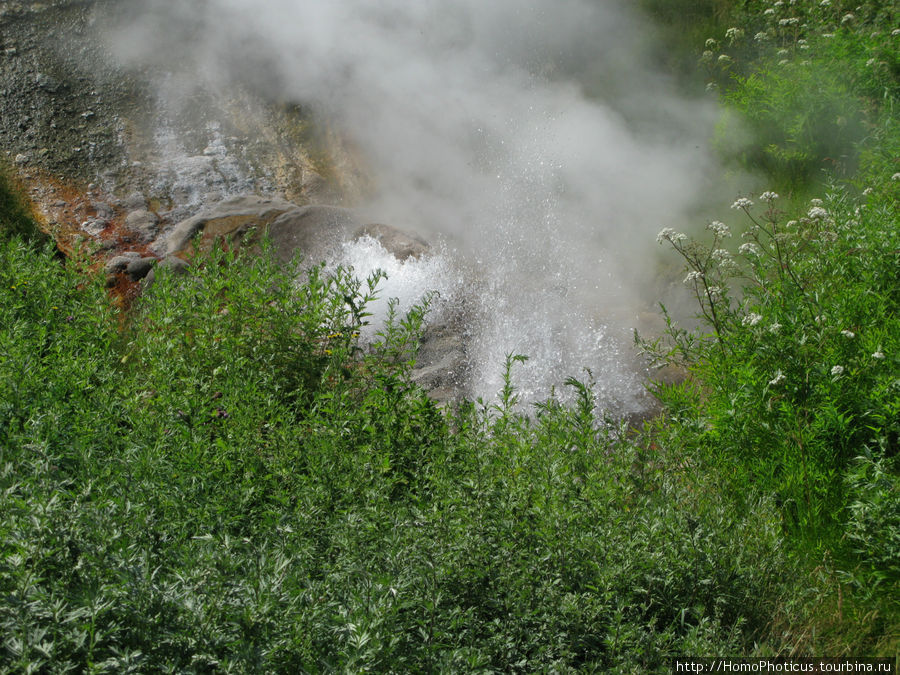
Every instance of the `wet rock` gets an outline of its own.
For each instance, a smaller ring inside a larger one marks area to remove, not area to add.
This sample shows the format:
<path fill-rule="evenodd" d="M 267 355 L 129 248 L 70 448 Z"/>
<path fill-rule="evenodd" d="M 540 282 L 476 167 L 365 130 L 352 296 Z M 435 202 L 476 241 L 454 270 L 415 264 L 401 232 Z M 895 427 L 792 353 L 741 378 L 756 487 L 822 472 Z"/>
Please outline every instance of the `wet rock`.
<path fill-rule="evenodd" d="M 143 194 L 135 192 L 122 200 L 121 205 L 126 209 L 132 211 L 146 209 L 147 205 L 147 201 Z"/>
<path fill-rule="evenodd" d="M 157 234 L 159 220 L 158 216 L 154 213 L 145 209 L 140 209 L 131 212 L 126 216 L 125 225 L 128 229 L 136 233 L 142 241 L 151 241 Z"/>
<path fill-rule="evenodd" d="M 399 260 L 404 261 L 411 257 L 418 259 L 429 252 L 429 244 L 423 239 L 415 235 L 408 234 L 388 225 L 380 224 L 370 224 L 359 228 L 354 234 L 354 240 L 367 236 L 378 241 L 382 246 Z"/>
<path fill-rule="evenodd" d="M 463 331 L 451 323 L 428 326 L 422 337 L 415 366 L 411 373 L 411 380 L 426 390 L 431 398 L 441 404 L 449 404 L 461 397 L 468 381 L 470 368 L 466 354 Z"/>
<path fill-rule="evenodd" d="M 351 210 L 339 207 L 319 205 L 296 207 L 280 216 L 269 226 L 268 233 L 279 261 L 286 264 L 299 254 L 309 263 L 316 263 L 326 258 L 338 248 L 342 242 L 349 240 L 353 231 L 359 228 L 360 224 Z"/>
<path fill-rule="evenodd" d="M 110 220 L 115 216 L 115 212 L 110 205 L 104 202 L 92 202 L 92 207 L 95 211 L 97 217 Z"/>
<path fill-rule="evenodd" d="M 216 238 L 228 236 L 241 236 L 253 228 L 263 228 L 287 211 L 298 208 L 294 204 L 278 198 L 265 198 L 254 195 L 245 195 L 223 201 L 193 217 L 178 223 L 171 231 L 158 237 L 151 246 L 151 250 L 164 257 L 169 255 L 180 254 L 186 256 L 190 255 L 192 247 L 192 239 L 200 234 L 200 250 L 208 250 Z"/>
<path fill-rule="evenodd" d="M 105 273 L 111 274 L 124 271 L 129 264 L 140 258 L 140 254 L 133 252 L 127 252 L 120 255 L 112 257 L 105 265 L 104 268 Z"/>
<path fill-rule="evenodd" d="M 190 266 L 188 262 L 176 256 L 168 256 L 158 263 L 157 265 L 150 269 L 143 281 L 143 286 L 145 290 L 150 288 L 154 284 L 156 277 L 157 269 L 165 269 L 170 270 L 174 274 L 186 274 Z"/>
<path fill-rule="evenodd" d="M 80 224 L 80 229 L 91 236 L 97 236 L 109 225 L 109 221 L 103 218 L 94 217 L 85 221 Z"/>
<path fill-rule="evenodd" d="M 144 278 L 151 270 L 153 266 L 157 261 L 157 258 L 153 257 L 145 257 L 130 261 L 126 268 L 126 271 L 132 281 L 138 281 Z"/>

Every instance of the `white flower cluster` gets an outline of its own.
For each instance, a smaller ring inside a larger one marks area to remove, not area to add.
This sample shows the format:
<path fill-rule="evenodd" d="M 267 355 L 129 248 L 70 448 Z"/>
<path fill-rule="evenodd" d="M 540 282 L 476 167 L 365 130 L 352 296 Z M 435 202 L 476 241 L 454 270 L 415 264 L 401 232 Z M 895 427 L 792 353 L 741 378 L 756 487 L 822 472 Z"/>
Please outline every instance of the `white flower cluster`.
<path fill-rule="evenodd" d="M 856 16 L 852 13 L 848 13 L 842 17 L 841 22 L 842 24 L 846 24 L 851 22 L 855 20 Z"/>
<path fill-rule="evenodd" d="M 707 229 L 711 231 L 718 237 L 724 238 L 731 237 L 731 232 L 727 225 L 719 221 L 712 221 L 707 225 Z"/>
<path fill-rule="evenodd" d="M 822 7 L 827 7 L 831 5 L 831 0 L 821 0 L 820 5 Z"/>
<path fill-rule="evenodd" d="M 744 36 L 744 31 L 741 29 L 736 27 L 732 27 L 727 29 L 725 34 L 727 39 L 733 42 L 736 40 L 738 40 Z"/>
<path fill-rule="evenodd" d="M 873 353 L 872 356 L 874 359 L 881 360 L 885 359 L 885 354 L 880 350 Z"/>
<path fill-rule="evenodd" d="M 900 172 L 893 174 L 891 178 L 892 181 L 900 181 Z"/>
<path fill-rule="evenodd" d="M 842 375 L 844 372 L 844 367 L 840 365 L 836 365 L 832 367 L 830 372 L 832 376 L 836 377 Z"/>
<path fill-rule="evenodd" d="M 738 249 L 738 252 L 744 255 L 751 255 L 758 256 L 759 252 L 758 248 L 755 244 L 747 242 L 742 244 Z"/>
<path fill-rule="evenodd" d="M 661 244 L 664 241 L 669 241 L 673 243 L 684 241 L 687 239 L 687 235 L 683 233 L 678 233 L 672 228 L 667 227 L 660 231 L 657 236 L 657 242 Z"/>
<path fill-rule="evenodd" d="M 759 32 L 754 35 L 754 40 L 758 42 L 767 42 L 770 38 L 767 32 Z"/>
<path fill-rule="evenodd" d="M 721 298 L 723 294 L 723 289 L 718 286 L 711 286 L 707 288 L 707 292 L 710 297 L 714 301 Z"/>
<path fill-rule="evenodd" d="M 695 270 L 688 273 L 683 281 L 685 284 L 689 284 L 696 283 L 702 281 L 704 275 L 700 272 Z"/>
<path fill-rule="evenodd" d="M 751 313 L 742 318 L 742 325 L 747 326 L 754 326 L 758 324 L 763 318 L 760 314 L 755 313 Z"/>
<path fill-rule="evenodd" d="M 780 332 L 781 328 L 782 327 L 780 323 L 775 322 L 769 326 L 769 332 L 773 334 L 777 334 Z"/>
<path fill-rule="evenodd" d="M 721 64 L 727 64 L 732 62 L 732 61 L 731 57 L 726 54 L 722 54 L 717 58 L 717 62 Z"/>
<path fill-rule="evenodd" d="M 898 29 L 894 29 L 891 33 L 892 36 L 900 36 L 900 28 L 896 28 Z"/>
<path fill-rule="evenodd" d="M 780 369 L 775 372 L 775 376 L 769 381 L 769 385 L 773 386 L 777 386 L 783 383 L 787 379 L 783 372 Z"/>
<path fill-rule="evenodd" d="M 825 220 L 828 216 L 828 212 L 823 208 L 819 206 L 814 206 L 810 208 L 807 214 L 808 218 L 812 220 Z"/>
<path fill-rule="evenodd" d="M 738 198 L 731 206 L 732 209 L 747 209 L 751 207 L 753 203 L 750 199 L 746 198 Z"/>
<path fill-rule="evenodd" d="M 855 338 L 855 333 L 849 330 L 842 330 L 841 333 L 845 338 L 851 339 Z"/>
<path fill-rule="evenodd" d="M 730 261 L 732 258 L 730 253 L 727 250 L 719 248 L 712 251 L 710 255 L 712 259 L 716 260 L 718 262 Z"/>
<path fill-rule="evenodd" d="M 779 195 L 773 191 L 766 191 L 761 194 L 760 197 L 763 200 L 767 202 L 771 202 L 779 198 Z"/>
<path fill-rule="evenodd" d="M 771 16 L 775 14 L 775 10 L 771 8 L 767 8 L 769 9 L 764 10 L 763 14 L 766 16 Z"/>
<path fill-rule="evenodd" d="M 790 17 L 792 18 L 787 18 L 779 20 L 779 25 L 783 27 L 799 25 L 800 19 L 795 17 Z"/>

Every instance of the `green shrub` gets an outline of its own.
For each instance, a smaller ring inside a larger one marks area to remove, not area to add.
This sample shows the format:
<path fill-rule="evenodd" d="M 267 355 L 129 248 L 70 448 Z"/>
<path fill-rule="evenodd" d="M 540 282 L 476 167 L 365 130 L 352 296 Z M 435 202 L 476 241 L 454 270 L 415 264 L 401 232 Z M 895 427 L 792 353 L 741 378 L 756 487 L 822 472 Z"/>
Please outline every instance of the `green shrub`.
<path fill-rule="evenodd" d="M 0 400 L 4 401 L 0 469 L 0 636 L 0 663 L 8 670 L 292 672 L 346 670 L 414 671 L 666 671 L 671 654 L 742 652 L 764 628 L 786 568 L 778 514 L 770 499 L 747 492 L 739 509 L 708 472 L 681 458 L 633 445 L 595 414 L 591 384 L 569 380 L 576 393 L 572 407 L 551 399 L 529 416 L 516 412 L 510 360 L 499 401 L 442 413 L 407 377 L 425 306 L 387 326 L 372 344 L 361 344 L 357 335 L 372 288 L 343 271 L 329 278 L 316 268 L 299 283 L 278 269 L 270 257 L 252 258 L 219 251 L 192 266 L 189 276 L 161 274 L 126 322 L 117 321 L 100 287 L 16 240 L 2 249 Z"/>

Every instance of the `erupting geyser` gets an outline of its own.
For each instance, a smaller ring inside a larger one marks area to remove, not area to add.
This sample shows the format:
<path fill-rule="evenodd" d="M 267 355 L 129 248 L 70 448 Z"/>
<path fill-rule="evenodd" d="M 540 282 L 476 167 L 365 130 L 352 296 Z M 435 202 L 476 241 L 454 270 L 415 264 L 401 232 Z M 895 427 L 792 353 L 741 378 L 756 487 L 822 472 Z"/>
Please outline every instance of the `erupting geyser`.
<path fill-rule="evenodd" d="M 528 400 L 547 396 L 552 386 L 591 368 L 603 406 L 627 412 L 640 408 L 641 378 L 629 349 L 637 305 L 636 283 L 659 225 L 677 222 L 695 203 L 711 163 L 706 148 L 712 114 L 709 104 L 682 98 L 653 66 L 647 28 L 624 2 L 579 0 L 451 0 L 409 1 L 211 0 L 187 6 L 174 0 L 145 1 L 111 41 L 120 57 L 132 65 L 154 64 L 185 87 L 202 80 L 204 87 L 227 87 L 229 82 L 243 81 L 270 98 L 311 106 L 352 141 L 368 167 L 372 186 L 360 208 L 369 221 L 388 222 L 439 243 L 437 258 L 396 265 L 384 293 L 408 302 L 433 285 L 448 299 L 467 295 L 469 355 L 473 365 L 472 394 L 492 397 L 498 389 L 506 353 L 528 354 L 530 360 L 516 371 L 517 383 Z M 370 243 L 348 246 L 345 260 L 362 272 L 381 262 Z"/>

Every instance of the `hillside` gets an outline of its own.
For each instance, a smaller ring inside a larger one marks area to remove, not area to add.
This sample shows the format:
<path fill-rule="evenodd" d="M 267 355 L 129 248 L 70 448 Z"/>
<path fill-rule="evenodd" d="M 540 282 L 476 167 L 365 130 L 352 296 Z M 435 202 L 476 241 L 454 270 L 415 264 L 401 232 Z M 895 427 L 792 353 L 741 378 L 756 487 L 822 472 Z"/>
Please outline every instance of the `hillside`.
<path fill-rule="evenodd" d="M 900 648 L 900 135 L 894 106 L 900 93 L 900 28 L 893 3 L 644 0 L 641 24 L 629 11 L 607 16 L 612 32 L 644 29 L 656 44 L 624 69 L 658 67 L 686 90 L 706 89 L 701 101 L 666 93 L 664 110 L 674 116 L 719 111 L 709 131 L 715 164 L 685 149 L 684 178 L 708 166 L 749 187 L 671 206 L 672 220 L 633 227 L 623 239 L 636 239 L 652 228 L 659 262 L 641 246 L 619 249 L 613 230 L 597 235 L 624 262 L 639 249 L 641 283 L 691 306 L 645 322 L 631 351 L 593 330 L 595 317 L 574 310 L 545 315 L 566 321 L 538 327 L 564 358 L 536 366 L 546 355 L 522 354 L 499 339 L 522 330 L 477 333 L 485 314 L 505 317 L 499 295 L 478 295 L 507 288 L 478 267 L 428 267 L 433 251 L 417 235 L 366 220 L 365 203 L 386 176 L 411 200 L 440 193 L 439 172 L 412 148 L 383 176 L 366 175 L 377 155 L 367 135 L 345 132 L 352 115 L 332 126 L 319 109 L 236 77 L 188 96 L 160 99 L 160 73 L 150 60 L 139 68 L 100 38 L 130 24 L 137 4 L 105 2 L 0 2 L 1 148 L 9 160 L 0 175 L 0 672 L 669 672 L 675 656 L 872 657 L 894 660 Z M 532 90 L 561 97 L 583 115 L 566 130 L 632 131 L 620 155 L 643 169 L 646 148 L 669 170 L 683 145 L 660 131 L 654 111 L 617 127 L 645 96 L 551 49 L 522 57 L 535 72 Z M 546 277 L 533 256 L 545 251 L 547 262 L 570 232 L 519 189 L 560 196 L 561 214 L 576 217 L 578 184 L 563 167 L 504 184 L 518 213 L 539 212 L 532 231 L 501 222 L 502 235 L 528 254 L 497 270 L 524 268 L 511 285 L 548 305 L 577 306 L 596 295 L 600 326 L 625 309 L 614 284 L 565 286 L 582 267 Z M 445 282 L 440 295 L 400 285 L 404 306 L 383 297 L 384 272 L 307 263 L 336 236 L 340 245 L 363 242 L 392 275 Z M 532 142 L 501 150 L 502 129 L 465 129 L 462 137 L 488 140 L 464 185 L 483 212 L 482 182 Z M 423 351 L 439 370 L 465 371 L 466 383 L 496 383 L 489 396 L 423 375 Z M 485 21 L 507 16 L 452 9 L 454 49 Z M 496 234 L 458 230 L 487 259 Z M 475 355 L 501 353 L 497 379 L 480 373 Z M 492 83 L 527 82 L 491 61 L 502 74 L 477 71 Z M 402 183 L 404 161 L 421 167 L 417 191 Z M 641 214 L 623 207 L 612 221 L 620 225 Z M 690 139 L 696 120 L 670 123 Z M 634 184 L 610 180 L 630 200 Z M 574 3 L 594 18 L 600 3 Z M 512 61 L 519 43 L 496 47 Z M 659 195 L 647 198 L 647 215 L 655 211 Z"/>

